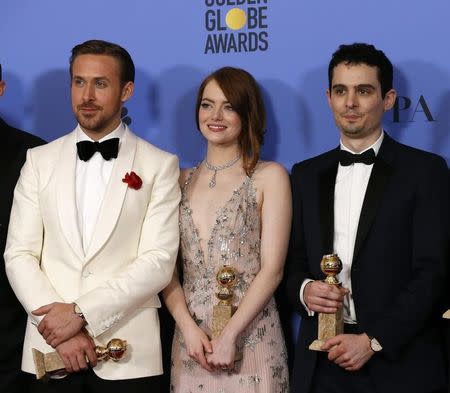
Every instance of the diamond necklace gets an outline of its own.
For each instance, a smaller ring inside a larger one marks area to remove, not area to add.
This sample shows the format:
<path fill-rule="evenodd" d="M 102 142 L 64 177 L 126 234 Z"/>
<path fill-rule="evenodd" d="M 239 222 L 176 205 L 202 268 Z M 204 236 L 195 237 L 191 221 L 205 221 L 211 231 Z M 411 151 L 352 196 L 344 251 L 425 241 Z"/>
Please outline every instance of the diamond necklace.
<path fill-rule="evenodd" d="M 209 188 L 214 188 L 216 184 L 216 174 L 217 172 L 230 167 L 234 165 L 237 161 L 238 162 L 241 157 L 241 153 L 239 155 L 230 161 L 222 165 L 218 166 L 211 165 L 207 160 L 206 157 L 204 161 L 206 168 L 212 171 L 214 171 L 214 173 L 210 180 L 209 184 Z"/>

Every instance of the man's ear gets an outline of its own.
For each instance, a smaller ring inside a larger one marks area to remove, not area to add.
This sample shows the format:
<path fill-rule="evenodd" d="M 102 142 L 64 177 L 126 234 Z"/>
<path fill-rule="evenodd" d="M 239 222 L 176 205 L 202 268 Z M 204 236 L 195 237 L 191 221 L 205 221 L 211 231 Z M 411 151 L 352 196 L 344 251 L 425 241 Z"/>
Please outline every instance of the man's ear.
<path fill-rule="evenodd" d="M 130 81 L 128 81 L 122 88 L 121 100 L 123 103 L 127 101 L 132 95 L 134 91 L 134 83 Z"/>
<path fill-rule="evenodd" d="M 384 104 L 384 110 L 387 111 L 391 109 L 394 105 L 396 100 L 397 94 L 395 90 L 394 89 L 390 89 L 385 95 L 384 100 L 383 98 Z"/>
<path fill-rule="evenodd" d="M 330 107 L 331 107 L 331 93 L 329 89 L 326 90 L 327 101 Z"/>

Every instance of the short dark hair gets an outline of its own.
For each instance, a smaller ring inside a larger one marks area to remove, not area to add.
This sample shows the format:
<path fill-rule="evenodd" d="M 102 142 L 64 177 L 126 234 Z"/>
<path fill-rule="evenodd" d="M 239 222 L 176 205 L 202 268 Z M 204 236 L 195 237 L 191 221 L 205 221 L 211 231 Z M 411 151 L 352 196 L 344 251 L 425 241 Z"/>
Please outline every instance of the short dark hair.
<path fill-rule="evenodd" d="M 242 152 L 243 162 L 243 168 L 248 176 L 252 173 L 260 157 L 260 150 L 261 146 L 264 142 L 264 138 L 266 115 L 264 103 L 260 89 L 254 77 L 248 72 L 240 68 L 224 67 L 213 72 L 204 79 L 199 87 L 196 104 L 196 119 L 197 127 L 200 131 L 200 126 L 198 116 L 204 90 L 208 82 L 215 80 L 225 95 L 225 96 L 239 116 L 242 128 L 238 140 Z"/>
<path fill-rule="evenodd" d="M 76 46 L 71 50 L 70 65 L 70 75 L 72 78 L 72 71 L 73 63 L 77 56 L 88 54 L 101 55 L 106 55 L 111 56 L 118 60 L 121 68 L 120 77 L 122 85 L 130 81 L 134 83 L 135 77 L 135 67 L 132 59 L 129 53 L 122 47 L 113 43 L 101 40 L 89 40 Z"/>
<path fill-rule="evenodd" d="M 377 74 L 381 87 L 382 97 L 384 97 L 388 91 L 392 89 L 393 85 L 393 68 L 392 64 L 383 51 L 376 49 L 373 45 L 364 43 L 355 43 L 348 45 L 340 45 L 337 51 L 333 53 L 332 57 L 329 64 L 328 71 L 329 88 L 331 91 L 334 68 L 338 65 L 342 63 L 349 65 L 365 64 L 373 67 L 377 67 Z"/>

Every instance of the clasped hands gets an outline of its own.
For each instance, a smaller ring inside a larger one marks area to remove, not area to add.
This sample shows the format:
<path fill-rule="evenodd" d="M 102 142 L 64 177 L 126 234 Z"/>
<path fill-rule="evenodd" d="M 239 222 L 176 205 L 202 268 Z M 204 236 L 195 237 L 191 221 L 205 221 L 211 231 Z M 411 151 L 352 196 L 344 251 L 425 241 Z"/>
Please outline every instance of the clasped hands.
<path fill-rule="evenodd" d="M 356 371 L 362 368 L 372 356 L 374 353 L 370 346 L 370 340 L 366 333 L 361 334 L 340 334 L 326 341 L 321 349 L 328 352 L 328 359 L 348 371 Z M 312 281 L 305 285 L 304 294 L 304 300 L 307 306 L 311 311 L 323 313 L 334 313 L 343 306 L 344 297 L 349 293 L 349 290 L 340 286 L 331 285 L 321 281 Z"/>
<path fill-rule="evenodd" d="M 47 344 L 55 348 L 62 359 L 68 372 L 77 372 L 81 370 L 87 369 L 88 365 L 95 367 L 97 363 L 97 357 L 95 351 L 95 344 L 92 338 L 83 330 L 85 323 L 83 319 L 74 313 L 74 305 L 71 303 L 63 303 L 55 302 L 41 307 L 33 311 L 32 314 L 38 316 L 44 316 L 37 328 L 39 332 L 45 340 Z"/>
<path fill-rule="evenodd" d="M 231 371 L 234 367 L 236 347 L 236 337 L 223 331 L 219 337 L 210 340 L 206 333 L 193 322 L 189 327 L 182 329 L 182 333 L 185 341 L 187 355 L 197 362 L 205 369 L 211 372 L 216 371 Z"/>

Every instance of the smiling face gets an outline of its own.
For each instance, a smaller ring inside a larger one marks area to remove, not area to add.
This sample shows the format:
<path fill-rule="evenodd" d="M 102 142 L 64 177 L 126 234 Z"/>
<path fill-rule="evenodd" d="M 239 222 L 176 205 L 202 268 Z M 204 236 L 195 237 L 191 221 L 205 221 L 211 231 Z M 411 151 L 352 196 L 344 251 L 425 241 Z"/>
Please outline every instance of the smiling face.
<path fill-rule="evenodd" d="M 340 63 L 334 68 L 331 86 L 331 90 L 327 90 L 328 101 L 333 113 L 336 124 L 340 131 L 342 140 L 345 145 L 351 147 L 353 141 L 357 140 L 359 145 L 362 149 L 371 145 L 377 140 L 381 133 L 381 124 L 384 112 L 392 108 L 395 102 L 396 94 L 393 89 L 389 90 L 383 99 L 380 84 L 377 74 L 377 68 L 363 64 L 352 64 Z"/>
<path fill-rule="evenodd" d="M 72 108 L 76 118 L 82 128 L 88 136 L 95 140 L 100 139 L 111 132 L 118 127 L 121 117 L 121 111 L 123 103 L 131 97 L 134 87 L 133 82 L 128 82 L 122 85 L 120 78 L 120 64 L 113 56 L 85 54 L 77 56 L 74 60 L 72 67 L 71 93 L 72 99 Z"/>
<path fill-rule="evenodd" d="M 201 133 L 207 139 L 208 143 L 227 146 L 238 145 L 238 138 L 241 132 L 242 127 L 240 117 L 234 109 L 215 80 L 211 80 L 205 86 L 198 112 L 198 120 Z"/>

